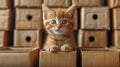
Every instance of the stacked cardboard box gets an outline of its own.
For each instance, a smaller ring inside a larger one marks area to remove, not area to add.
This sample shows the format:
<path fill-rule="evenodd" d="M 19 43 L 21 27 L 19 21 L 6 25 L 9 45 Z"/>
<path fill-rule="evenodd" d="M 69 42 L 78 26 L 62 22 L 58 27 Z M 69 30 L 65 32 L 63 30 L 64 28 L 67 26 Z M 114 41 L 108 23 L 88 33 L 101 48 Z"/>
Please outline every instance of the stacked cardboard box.
<path fill-rule="evenodd" d="M 79 47 L 96 48 L 107 47 L 107 30 L 110 30 L 110 22 L 109 9 L 106 7 L 83 7 L 81 10 L 81 29 L 79 31 L 79 40 L 78 38 Z"/>
<path fill-rule="evenodd" d="M 75 51 L 67 53 L 61 52 L 55 53 L 51 53 L 41 50 L 39 54 L 40 54 L 39 57 L 40 55 L 40 60 L 39 67 L 76 67 L 76 61 L 77 63 L 76 58 L 77 52 Z M 43 0 L 43 3 L 48 6 L 51 10 L 55 10 L 60 9 L 64 11 L 66 11 L 72 4 L 71 5 L 71 0 Z M 77 24 L 78 20 L 77 11 L 76 9 L 75 13 L 73 21 L 74 21 L 75 25 L 74 30 L 78 30 L 77 29 L 78 25 L 77 27 L 78 23 Z"/>
<path fill-rule="evenodd" d="M 30 0 L 32 1 L 27 0 L 23 1 L 25 0 L 15 0 L 16 14 L 16 18 L 15 22 L 16 22 L 15 28 L 16 30 L 14 32 L 14 46 L 25 47 L 32 47 L 37 46 L 35 47 L 40 47 L 41 43 L 41 36 L 42 36 L 41 34 L 42 30 L 41 32 L 42 28 L 42 13 L 41 8 L 42 0 Z"/>
<path fill-rule="evenodd" d="M 15 0 L 15 6 L 16 10 L 15 12 L 16 14 L 15 18 L 16 18 L 15 22 L 14 39 L 14 47 L 7 47 L 7 49 L 1 48 L 0 51 L 0 57 L 1 61 L 0 63 L 0 67 L 38 67 L 39 57 L 39 50 L 41 43 L 42 37 L 41 39 L 42 29 L 41 9 L 41 0 L 24 0 L 26 1 L 20 0 Z M 0 3 L 4 5 L 2 6 L 7 8 L 0 10 L 0 14 L 1 22 L 0 30 L 8 30 L 6 31 L 0 31 L 0 45 L 1 47 L 3 43 L 5 45 L 10 43 L 7 43 L 10 41 L 12 37 L 8 36 L 10 35 L 8 31 L 13 29 L 13 24 L 14 26 L 12 19 L 13 21 L 13 15 L 11 11 L 8 7 L 11 8 L 9 5 L 13 5 L 12 0 L 1 0 Z M 1 9 L 1 5 L 0 7 Z M 4 3 L 6 4 L 3 4 Z M 9 37 L 11 38 L 8 38 Z"/>
<path fill-rule="evenodd" d="M 113 23 L 112 21 L 113 25 L 112 23 L 113 27 L 113 46 L 117 47 L 115 48 L 120 48 L 120 40 L 119 42 L 120 34 L 120 21 L 119 23 L 120 19 L 119 20 L 120 16 L 120 8 L 118 7 L 119 8 L 114 8 L 112 9 L 113 13 Z"/>
<path fill-rule="evenodd" d="M 16 10 L 16 18 L 15 22 L 16 22 L 15 26 L 14 37 L 14 46 L 17 47 L 22 47 L 31 48 L 31 50 L 26 53 L 30 55 L 26 55 L 26 57 L 29 57 L 27 62 L 26 62 L 22 65 L 25 67 L 27 66 L 28 67 L 38 67 L 39 65 L 39 49 L 41 48 L 42 38 L 42 12 L 41 10 L 42 0 L 15 0 L 15 3 L 14 3 Z M 23 59 L 18 59 L 18 63 L 22 61 Z M 21 56 L 24 56 L 24 54 L 21 54 Z M 32 50 L 36 48 L 37 48 L 36 50 Z M 26 61 L 26 60 L 25 58 L 24 61 Z M 16 65 L 15 63 L 14 65 Z"/>
<path fill-rule="evenodd" d="M 119 17 L 120 19 L 120 13 L 119 15 L 120 11 L 120 1 L 118 0 L 107 0 L 107 4 L 111 9 L 112 16 L 111 14 L 112 22 L 112 45 L 117 48 L 120 48 L 120 41 L 119 43 L 120 33 L 119 35 L 120 31 L 120 22 Z"/>
<path fill-rule="evenodd" d="M 113 60 L 112 59 L 111 60 L 109 56 L 108 59 L 104 59 L 105 56 L 106 58 L 108 54 L 109 55 L 113 53 L 114 56 L 115 54 L 115 57 L 112 58 L 116 58 L 117 55 L 117 58 L 119 58 L 119 54 L 118 52 L 106 51 L 105 47 L 107 47 L 108 42 L 107 37 L 108 39 L 107 35 L 108 37 L 107 33 L 109 29 L 110 31 L 110 15 L 109 8 L 107 7 L 103 7 L 102 4 L 102 0 L 72 0 L 72 4 L 76 4 L 78 8 L 80 16 L 79 15 L 80 23 L 79 21 L 80 26 L 79 24 L 80 27 L 78 35 L 78 47 L 80 47 L 80 52 L 77 53 L 81 55 L 77 57 L 81 57 L 81 59 L 77 58 L 80 60 L 81 60 L 82 67 L 104 67 L 102 66 L 108 67 L 109 65 L 112 66 L 118 66 L 119 62 L 120 61 L 117 61 L 111 65 L 107 63 L 113 63 L 109 61 Z M 80 63 L 81 62 L 78 62 L 78 66 Z M 95 62 L 98 61 L 100 62 Z M 105 54 L 107 55 L 104 55 Z M 104 61 L 106 62 L 103 62 Z M 118 65 L 115 65 L 116 64 Z"/>
<path fill-rule="evenodd" d="M 13 9 L 12 4 L 13 0 L 0 0 L 0 5 L 1 3 L 0 10 L 0 47 L 6 47 L 10 45 L 11 44 L 12 44 L 13 37 L 11 36 L 13 35 L 12 32 L 14 25 L 13 21 L 14 17 L 12 16 L 14 16 L 13 11 L 12 7 Z"/>

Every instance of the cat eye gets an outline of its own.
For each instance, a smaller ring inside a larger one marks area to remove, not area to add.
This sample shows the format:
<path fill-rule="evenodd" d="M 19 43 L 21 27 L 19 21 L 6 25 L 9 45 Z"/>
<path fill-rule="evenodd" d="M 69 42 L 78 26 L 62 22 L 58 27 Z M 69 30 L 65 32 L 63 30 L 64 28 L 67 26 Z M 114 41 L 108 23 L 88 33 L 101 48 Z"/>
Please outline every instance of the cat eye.
<path fill-rule="evenodd" d="M 56 20 L 52 20 L 51 23 L 52 24 L 56 24 Z"/>
<path fill-rule="evenodd" d="M 67 24 L 67 20 L 62 20 L 62 24 Z"/>

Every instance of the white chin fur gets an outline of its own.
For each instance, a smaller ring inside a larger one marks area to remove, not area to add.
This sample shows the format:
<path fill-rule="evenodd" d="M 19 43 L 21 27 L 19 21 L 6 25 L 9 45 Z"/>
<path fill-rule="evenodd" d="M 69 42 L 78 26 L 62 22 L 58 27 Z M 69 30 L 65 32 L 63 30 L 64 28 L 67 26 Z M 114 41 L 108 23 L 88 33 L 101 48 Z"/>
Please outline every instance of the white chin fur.
<path fill-rule="evenodd" d="M 53 31 L 54 34 L 59 35 L 64 34 L 60 31 Z"/>

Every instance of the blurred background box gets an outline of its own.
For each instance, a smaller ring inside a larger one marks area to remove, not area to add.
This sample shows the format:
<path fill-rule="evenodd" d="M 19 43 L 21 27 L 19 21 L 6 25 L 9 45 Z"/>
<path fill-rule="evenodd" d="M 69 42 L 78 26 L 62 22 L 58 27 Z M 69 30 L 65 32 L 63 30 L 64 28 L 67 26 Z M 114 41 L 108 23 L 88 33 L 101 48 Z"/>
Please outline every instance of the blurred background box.
<path fill-rule="evenodd" d="M 15 30 L 14 33 L 14 46 L 21 47 L 41 47 L 42 39 L 42 32 L 39 30 Z"/>
<path fill-rule="evenodd" d="M 107 41 L 108 43 L 107 38 L 107 31 L 89 31 L 83 30 L 79 30 L 78 39 L 78 46 L 81 47 L 94 48 L 100 48 L 107 47 Z"/>
<path fill-rule="evenodd" d="M 37 30 L 35 29 L 39 30 L 37 29 L 41 30 L 42 28 L 42 16 L 41 9 L 29 8 L 17 8 L 16 11 L 16 29 L 23 30 Z"/>
<path fill-rule="evenodd" d="M 120 0 L 105 0 L 107 1 L 107 5 L 111 8 L 118 7 L 120 7 Z"/>
<path fill-rule="evenodd" d="M 8 8 L 12 8 L 13 6 L 13 0 L 0 0 L 0 8 L 4 9 Z"/>
<path fill-rule="evenodd" d="M 99 29 L 110 30 L 110 17 L 109 8 L 105 7 L 83 7 L 81 10 L 81 29 Z"/>
<path fill-rule="evenodd" d="M 80 7 L 93 6 L 102 6 L 102 0 L 72 0 L 72 4 L 76 4 L 78 8 L 79 7 L 80 9 Z"/>
<path fill-rule="evenodd" d="M 33 7 L 40 8 L 42 3 L 42 0 L 13 0 L 15 1 L 14 4 L 15 7 Z"/>
<path fill-rule="evenodd" d="M 112 26 L 114 30 L 120 30 L 120 8 L 114 8 L 112 9 L 113 13 L 112 15 L 114 16 L 112 16 L 113 20 Z"/>
<path fill-rule="evenodd" d="M 14 28 L 14 23 L 13 22 L 14 18 L 14 14 L 12 10 L 10 9 L 0 9 L 0 30 L 8 30 L 6 31 L 11 30 Z"/>
<path fill-rule="evenodd" d="M 69 0 L 43 0 L 43 3 L 48 6 L 51 7 L 67 7 L 71 6 L 71 1 Z"/>
<path fill-rule="evenodd" d="M 114 30 L 113 32 L 113 36 L 112 40 L 113 42 L 112 43 L 114 47 L 119 48 L 120 48 L 120 30 Z"/>
<path fill-rule="evenodd" d="M 7 47 L 11 45 L 13 41 L 13 32 L 11 31 L 0 31 L 0 47 Z"/>

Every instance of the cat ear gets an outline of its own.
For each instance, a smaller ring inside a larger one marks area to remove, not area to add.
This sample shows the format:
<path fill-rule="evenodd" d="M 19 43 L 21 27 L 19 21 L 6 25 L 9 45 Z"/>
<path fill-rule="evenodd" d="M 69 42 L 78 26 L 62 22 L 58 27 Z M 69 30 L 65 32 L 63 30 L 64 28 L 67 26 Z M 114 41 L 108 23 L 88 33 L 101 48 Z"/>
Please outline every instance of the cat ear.
<path fill-rule="evenodd" d="M 68 16 L 69 15 L 72 19 L 75 13 L 76 7 L 76 6 L 74 3 L 72 6 L 68 8 L 66 12 L 67 12 Z"/>
<path fill-rule="evenodd" d="M 51 13 L 51 11 L 46 5 L 42 4 L 42 9 L 43 15 L 43 19 L 47 19 L 47 16 L 50 11 Z"/>

